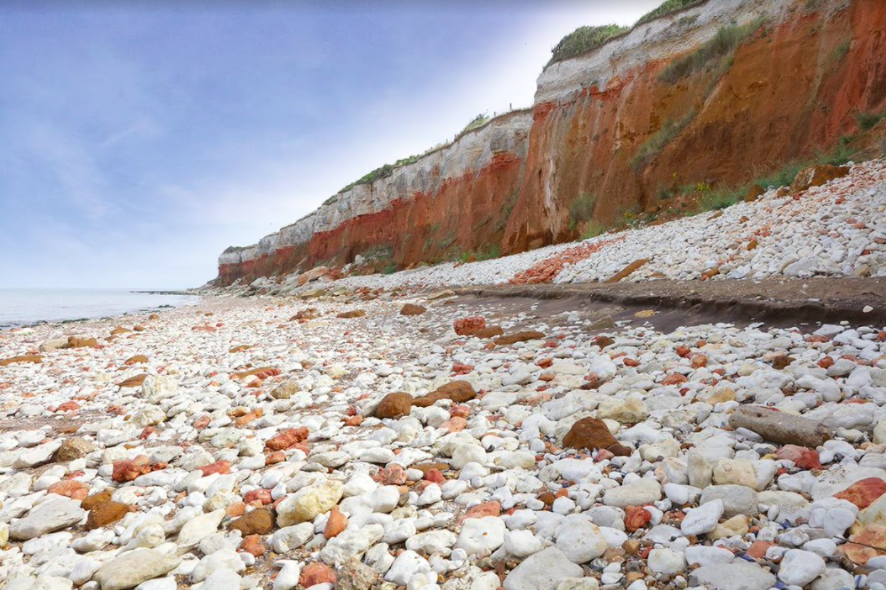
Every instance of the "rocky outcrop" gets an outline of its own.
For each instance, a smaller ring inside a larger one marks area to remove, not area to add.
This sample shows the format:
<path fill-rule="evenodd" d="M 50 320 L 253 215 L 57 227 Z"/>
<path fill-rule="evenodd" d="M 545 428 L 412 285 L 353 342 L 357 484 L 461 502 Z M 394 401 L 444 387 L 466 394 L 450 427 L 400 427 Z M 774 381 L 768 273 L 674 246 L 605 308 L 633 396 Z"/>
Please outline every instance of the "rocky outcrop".
<path fill-rule="evenodd" d="M 549 65 L 540 75 L 533 109 L 506 114 L 376 181 L 341 192 L 314 213 L 247 248 L 230 248 L 219 257 L 219 284 L 329 265 L 338 267 L 368 253 L 379 253 L 397 268 L 493 249 L 511 253 L 578 237 L 574 204 L 583 203 L 581 222 L 614 220 L 628 213 L 653 212 L 667 207 L 667 199 L 685 186 L 738 186 L 793 160 L 808 159 L 859 130 L 856 113 L 886 111 L 886 3 L 863 0 L 717 0 L 650 21 L 588 53 Z M 702 50 L 713 39 L 731 35 L 738 39 L 730 50 L 714 50 L 700 67 L 676 71 L 673 64 Z"/>

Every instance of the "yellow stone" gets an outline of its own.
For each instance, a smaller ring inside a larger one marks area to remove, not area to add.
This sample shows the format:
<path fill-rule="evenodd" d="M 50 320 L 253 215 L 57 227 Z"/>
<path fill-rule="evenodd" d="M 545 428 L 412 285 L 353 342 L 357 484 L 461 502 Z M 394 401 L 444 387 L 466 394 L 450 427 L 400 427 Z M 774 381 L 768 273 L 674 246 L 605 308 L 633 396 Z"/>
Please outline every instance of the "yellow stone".
<path fill-rule="evenodd" d="M 720 388 L 706 392 L 699 396 L 697 400 L 713 405 L 729 402 L 735 400 L 735 391 L 729 387 L 720 387 Z"/>
<path fill-rule="evenodd" d="M 708 535 L 710 539 L 714 540 L 724 538 L 735 536 L 743 536 L 748 533 L 748 518 L 744 515 L 737 515 L 717 525 L 714 530 Z"/>
<path fill-rule="evenodd" d="M 714 482 L 719 485 L 731 484 L 747 486 L 756 490 L 757 486 L 757 480 L 754 468 L 753 463 L 748 460 L 742 459 L 721 459 L 714 465 L 713 476 Z"/>

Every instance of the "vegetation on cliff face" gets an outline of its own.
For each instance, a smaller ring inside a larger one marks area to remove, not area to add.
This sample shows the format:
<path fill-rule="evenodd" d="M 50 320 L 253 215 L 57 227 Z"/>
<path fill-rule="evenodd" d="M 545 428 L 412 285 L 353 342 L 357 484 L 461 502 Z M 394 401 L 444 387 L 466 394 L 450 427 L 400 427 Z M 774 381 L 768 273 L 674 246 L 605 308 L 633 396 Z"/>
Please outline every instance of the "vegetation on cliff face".
<path fill-rule="evenodd" d="M 868 131 L 874 127 L 886 116 L 886 112 L 880 113 L 856 112 L 856 120 L 859 127 L 862 131 Z"/>
<path fill-rule="evenodd" d="M 623 34 L 629 31 L 631 27 L 624 27 L 614 24 L 599 26 L 582 26 L 564 37 L 552 50 L 552 56 L 547 65 L 577 56 L 599 47 L 612 38 Z"/>
<path fill-rule="evenodd" d="M 750 35 L 758 30 L 765 23 L 759 19 L 742 26 L 734 25 L 723 26 L 719 29 L 714 37 L 695 51 L 670 63 L 660 74 L 659 79 L 665 82 L 674 83 L 723 59 L 731 56 L 734 52 Z"/>
<path fill-rule="evenodd" d="M 666 122 L 659 130 L 648 138 L 641 146 L 631 165 L 635 172 L 639 172 L 645 165 L 690 124 L 697 114 L 696 110 L 692 109 L 685 116 L 678 120 Z"/>
<path fill-rule="evenodd" d="M 675 12 L 683 10 L 700 4 L 707 0 L 665 0 L 660 6 L 645 14 L 635 23 L 639 25 Z"/>

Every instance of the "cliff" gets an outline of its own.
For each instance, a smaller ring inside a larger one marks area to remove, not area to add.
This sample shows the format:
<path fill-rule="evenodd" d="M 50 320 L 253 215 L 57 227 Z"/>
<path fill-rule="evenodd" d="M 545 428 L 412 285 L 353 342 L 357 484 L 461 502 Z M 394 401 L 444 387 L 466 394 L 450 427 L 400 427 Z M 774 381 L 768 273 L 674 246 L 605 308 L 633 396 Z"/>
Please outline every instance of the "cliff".
<path fill-rule="evenodd" d="M 860 132 L 857 114 L 886 112 L 886 2 L 876 0 L 712 0 L 637 26 L 589 53 L 548 65 L 539 77 L 533 109 L 504 115 L 380 179 L 345 190 L 312 214 L 249 247 L 227 249 L 219 258 L 219 284 L 306 269 L 321 264 L 341 266 L 366 253 L 399 268 L 473 252 L 516 252 L 577 237 L 583 223 L 613 221 L 628 212 L 647 212 L 669 207 L 668 199 L 688 186 L 739 186 L 790 161 L 806 160 Z"/>

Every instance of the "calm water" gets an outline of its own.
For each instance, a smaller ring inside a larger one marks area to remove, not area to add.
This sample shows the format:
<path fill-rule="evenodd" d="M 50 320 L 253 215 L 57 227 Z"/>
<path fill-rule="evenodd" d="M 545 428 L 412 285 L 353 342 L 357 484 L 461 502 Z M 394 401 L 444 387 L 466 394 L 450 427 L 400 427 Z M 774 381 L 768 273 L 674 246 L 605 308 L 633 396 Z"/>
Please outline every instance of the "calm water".
<path fill-rule="evenodd" d="M 122 290 L 8 289 L 0 289 L 0 329 L 31 324 L 44 321 L 57 321 L 114 316 L 126 313 L 153 310 L 161 306 L 182 306 L 196 303 L 200 297 L 185 295 L 162 295 L 139 293 Z"/>

